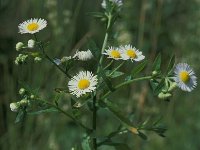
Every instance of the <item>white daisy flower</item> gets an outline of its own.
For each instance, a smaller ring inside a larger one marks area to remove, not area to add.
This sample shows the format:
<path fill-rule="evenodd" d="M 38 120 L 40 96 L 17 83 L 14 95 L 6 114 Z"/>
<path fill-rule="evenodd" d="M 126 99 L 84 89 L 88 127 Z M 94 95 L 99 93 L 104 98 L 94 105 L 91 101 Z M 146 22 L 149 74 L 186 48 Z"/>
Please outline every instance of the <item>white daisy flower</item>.
<path fill-rule="evenodd" d="M 142 52 L 138 50 L 134 47 L 133 47 L 129 44 L 130 45 L 121 46 L 120 49 L 122 54 L 121 55 L 121 56 L 123 60 L 128 60 L 129 58 L 132 62 L 133 60 L 136 61 L 140 61 L 144 59 L 145 57 L 146 56 L 142 55 Z"/>
<path fill-rule="evenodd" d="M 121 50 L 120 52 L 119 48 L 116 48 L 111 46 L 110 48 L 109 46 L 108 50 L 107 48 L 103 54 L 106 55 L 108 55 L 108 58 L 111 58 L 117 60 L 122 59 L 121 54 Z"/>
<path fill-rule="evenodd" d="M 77 58 L 78 60 L 85 61 L 89 60 L 93 58 L 93 56 L 92 52 L 88 49 L 87 51 L 78 51 L 77 49 L 77 51 L 73 57 L 73 58 Z"/>
<path fill-rule="evenodd" d="M 97 83 L 98 83 L 98 80 L 96 75 L 93 75 L 93 73 L 88 71 L 82 71 L 80 72 L 70 80 L 68 84 L 69 90 L 72 95 L 76 95 L 76 97 L 79 97 L 87 93 L 89 93 L 95 91 Z"/>
<path fill-rule="evenodd" d="M 47 25 L 47 21 L 43 19 L 39 18 L 41 19 L 37 19 L 36 18 L 32 19 L 25 21 L 20 24 L 19 23 L 18 29 L 19 27 L 19 33 L 23 34 L 28 33 L 33 34 L 40 31 L 40 30 L 44 29 Z"/>
<path fill-rule="evenodd" d="M 110 2 L 119 7 L 123 5 L 123 4 L 122 0 L 107 0 Z M 103 0 L 101 4 L 102 8 L 106 9 L 107 5 L 106 4 L 106 0 Z"/>
<path fill-rule="evenodd" d="M 184 63 L 180 63 L 178 64 L 177 64 L 174 71 L 175 75 L 174 79 L 178 86 L 179 87 L 184 91 L 186 91 L 191 92 L 197 85 L 197 77 L 196 77 L 194 72 L 193 70 L 188 64 Z"/>

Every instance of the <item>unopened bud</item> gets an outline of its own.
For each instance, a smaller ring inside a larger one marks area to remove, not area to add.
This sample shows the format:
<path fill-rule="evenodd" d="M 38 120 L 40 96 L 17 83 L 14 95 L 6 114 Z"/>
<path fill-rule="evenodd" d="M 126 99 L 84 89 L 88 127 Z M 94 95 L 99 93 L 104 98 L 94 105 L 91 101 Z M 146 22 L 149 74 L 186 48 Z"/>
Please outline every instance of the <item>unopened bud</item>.
<path fill-rule="evenodd" d="M 34 48 L 35 44 L 35 41 L 33 39 L 29 39 L 31 40 L 28 40 L 28 48 Z"/>
<path fill-rule="evenodd" d="M 10 103 L 10 107 L 11 111 L 16 112 L 18 112 L 19 108 L 19 105 L 16 103 Z"/>
<path fill-rule="evenodd" d="M 25 93 L 25 89 L 23 88 L 22 87 L 19 91 L 19 94 L 22 95 Z"/>
<path fill-rule="evenodd" d="M 28 105 L 28 100 L 27 99 L 23 99 L 19 102 L 18 102 L 20 106 L 23 106 L 21 107 L 26 106 Z"/>
<path fill-rule="evenodd" d="M 34 60 L 36 63 L 41 61 L 43 59 L 39 57 L 35 57 Z"/>
<path fill-rule="evenodd" d="M 35 97 L 33 94 L 29 97 L 32 99 L 36 98 Z"/>
<path fill-rule="evenodd" d="M 152 74 L 152 76 L 154 76 L 158 75 L 158 72 L 157 71 L 153 71 Z"/>
<path fill-rule="evenodd" d="M 22 42 L 18 42 L 16 45 L 16 50 L 18 51 L 23 48 L 24 44 Z"/>
<path fill-rule="evenodd" d="M 164 93 L 162 92 L 158 94 L 158 98 L 162 99 L 166 99 L 172 96 L 172 94 L 170 93 Z"/>

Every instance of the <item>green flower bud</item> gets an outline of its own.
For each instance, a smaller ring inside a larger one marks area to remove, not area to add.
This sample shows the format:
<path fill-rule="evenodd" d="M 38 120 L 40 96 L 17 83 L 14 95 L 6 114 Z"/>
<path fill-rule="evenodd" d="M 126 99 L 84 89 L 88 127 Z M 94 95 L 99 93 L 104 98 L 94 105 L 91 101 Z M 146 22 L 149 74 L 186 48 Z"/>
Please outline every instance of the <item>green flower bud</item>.
<path fill-rule="evenodd" d="M 18 103 L 10 103 L 10 107 L 11 111 L 16 112 L 18 112 L 19 108 L 19 107 Z"/>
<path fill-rule="evenodd" d="M 177 83 L 176 82 L 172 82 L 171 84 L 170 82 L 170 86 L 168 90 L 170 92 L 174 90 L 177 86 Z"/>
<path fill-rule="evenodd" d="M 25 93 L 25 89 L 23 88 L 22 87 L 19 91 L 19 94 L 22 95 Z"/>
<path fill-rule="evenodd" d="M 25 62 L 28 57 L 28 55 L 27 55 L 20 54 L 16 57 L 15 62 L 16 65 L 23 64 Z"/>
<path fill-rule="evenodd" d="M 24 44 L 22 42 L 18 42 L 16 45 L 16 50 L 18 51 L 23 48 Z"/>
<path fill-rule="evenodd" d="M 19 105 L 23 107 L 23 106 L 27 106 L 29 102 L 27 99 L 23 99 L 19 102 L 18 103 Z"/>
<path fill-rule="evenodd" d="M 36 63 L 41 61 L 43 59 L 39 57 L 35 57 L 34 60 Z"/>
<path fill-rule="evenodd" d="M 30 97 L 32 99 L 34 99 L 35 97 L 32 93 Z"/>
<path fill-rule="evenodd" d="M 164 93 L 162 92 L 158 94 L 158 98 L 162 99 L 166 99 L 172 96 L 172 94 L 170 93 Z"/>
<path fill-rule="evenodd" d="M 29 39 L 31 40 L 28 40 L 28 48 L 34 48 L 35 44 L 35 41 L 33 39 Z"/>
<path fill-rule="evenodd" d="M 157 71 L 153 71 L 152 74 L 152 76 L 154 76 L 158 75 L 158 72 Z"/>

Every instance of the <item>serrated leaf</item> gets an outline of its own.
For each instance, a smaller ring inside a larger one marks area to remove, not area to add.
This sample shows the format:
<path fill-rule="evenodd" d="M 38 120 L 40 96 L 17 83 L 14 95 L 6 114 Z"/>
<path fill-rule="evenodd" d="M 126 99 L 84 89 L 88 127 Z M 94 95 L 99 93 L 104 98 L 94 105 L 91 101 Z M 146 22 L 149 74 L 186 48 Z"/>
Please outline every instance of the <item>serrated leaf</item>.
<path fill-rule="evenodd" d="M 106 70 L 106 73 L 105 73 L 107 77 L 114 78 L 121 76 L 125 74 L 123 72 L 120 72 L 120 71 L 114 71 L 114 72 L 112 70 Z M 112 74 L 111 73 L 112 73 Z M 110 74 L 111 74 L 111 75 Z"/>
<path fill-rule="evenodd" d="M 107 100 L 104 101 L 104 102 L 108 109 L 110 111 L 117 117 L 124 126 L 125 127 L 130 131 L 135 134 L 138 134 L 138 132 L 137 128 L 133 127 L 132 123 L 128 118 L 124 117 L 124 116 L 120 110 L 118 106 Z"/>
<path fill-rule="evenodd" d="M 131 72 L 131 76 L 134 77 L 144 69 L 148 61 L 146 60 L 144 61 L 133 69 Z"/>
<path fill-rule="evenodd" d="M 153 64 L 153 68 L 151 69 L 154 71 L 159 71 L 161 66 L 161 54 L 159 53 L 156 58 Z"/>
<path fill-rule="evenodd" d="M 175 64 L 175 55 L 172 55 L 168 64 L 166 72 L 168 74 L 170 74 Z"/>
<path fill-rule="evenodd" d="M 58 110 L 54 108 L 49 108 L 47 109 L 40 110 L 38 111 L 29 112 L 26 114 L 31 115 L 38 115 L 44 113 L 58 112 Z"/>

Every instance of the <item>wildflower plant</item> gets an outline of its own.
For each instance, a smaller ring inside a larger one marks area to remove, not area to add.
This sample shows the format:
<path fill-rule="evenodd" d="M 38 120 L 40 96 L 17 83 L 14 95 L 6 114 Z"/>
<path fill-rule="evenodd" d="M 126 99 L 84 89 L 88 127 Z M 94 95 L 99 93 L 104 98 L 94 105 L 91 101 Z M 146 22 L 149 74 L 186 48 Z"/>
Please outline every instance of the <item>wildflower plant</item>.
<path fill-rule="evenodd" d="M 120 0 L 102 0 L 102 12 L 95 12 L 90 14 L 101 21 L 105 24 L 105 35 L 101 49 L 90 49 L 83 51 L 77 50 L 73 56 L 64 56 L 59 59 L 53 59 L 47 54 L 45 44 L 44 42 L 39 40 L 36 32 L 40 32 L 47 27 L 47 21 L 44 19 L 31 19 L 20 24 L 19 27 L 19 33 L 24 34 L 31 34 L 33 37 L 25 43 L 19 42 L 16 45 L 16 49 L 19 54 L 16 58 L 15 63 L 18 65 L 22 65 L 27 62 L 28 58 L 32 58 L 36 63 L 46 59 L 67 77 L 65 88 L 57 88 L 54 90 L 58 93 L 63 93 L 69 95 L 71 98 L 71 111 L 64 111 L 57 100 L 46 100 L 32 89 L 28 87 L 24 87 L 19 90 L 19 94 L 22 99 L 17 102 L 10 103 L 10 107 L 13 112 L 17 112 L 16 122 L 20 122 L 28 114 L 38 114 L 46 112 L 59 112 L 67 116 L 78 125 L 85 130 L 85 136 L 80 149 L 89 150 L 96 150 L 103 145 L 107 145 L 115 147 L 118 144 L 124 149 L 130 149 L 125 143 L 116 143 L 113 138 L 129 132 L 146 140 L 147 138 L 143 131 L 152 131 L 163 137 L 165 136 L 166 127 L 160 126 L 160 120 L 147 120 L 138 124 L 133 124 L 132 120 L 126 115 L 124 115 L 123 110 L 114 102 L 109 98 L 119 90 L 127 86 L 140 81 L 149 82 L 154 95 L 160 99 L 167 100 L 173 95 L 173 91 L 178 87 L 184 91 L 191 92 L 197 85 L 197 79 L 193 70 L 188 64 L 184 63 L 175 64 L 175 56 L 173 55 L 170 60 L 165 71 L 161 70 L 161 54 L 158 54 L 153 63 L 151 72 L 137 78 L 147 65 L 147 58 L 142 51 L 136 48 L 130 44 L 118 46 L 112 45 L 108 45 L 108 39 L 123 6 L 123 2 Z M 121 124 L 118 129 L 105 136 L 104 138 L 98 137 L 97 130 L 98 111 L 100 109 L 109 111 L 118 119 Z M 80 118 L 75 115 L 74 110 L 79 111 L 81 107 L 86 107 L 92 113 L 92 119 L 87 121 L 91 123 L 91 126 L 85 125 Z M 91 58 L 97 60 L 94 64 L 94 70 L 78 70 L 72 71 L 73 67 L 77 61 L 90 62 Z M 131 65 L 136 64 L 131 71 L 123 72 L 121 68 L 127 64 Z M 116 67 L 113 63 L 121 63 Z M 32 51 L 35 47 L 38 51 Z M 76 145 L 74 149 L 79 149 Z"/>

